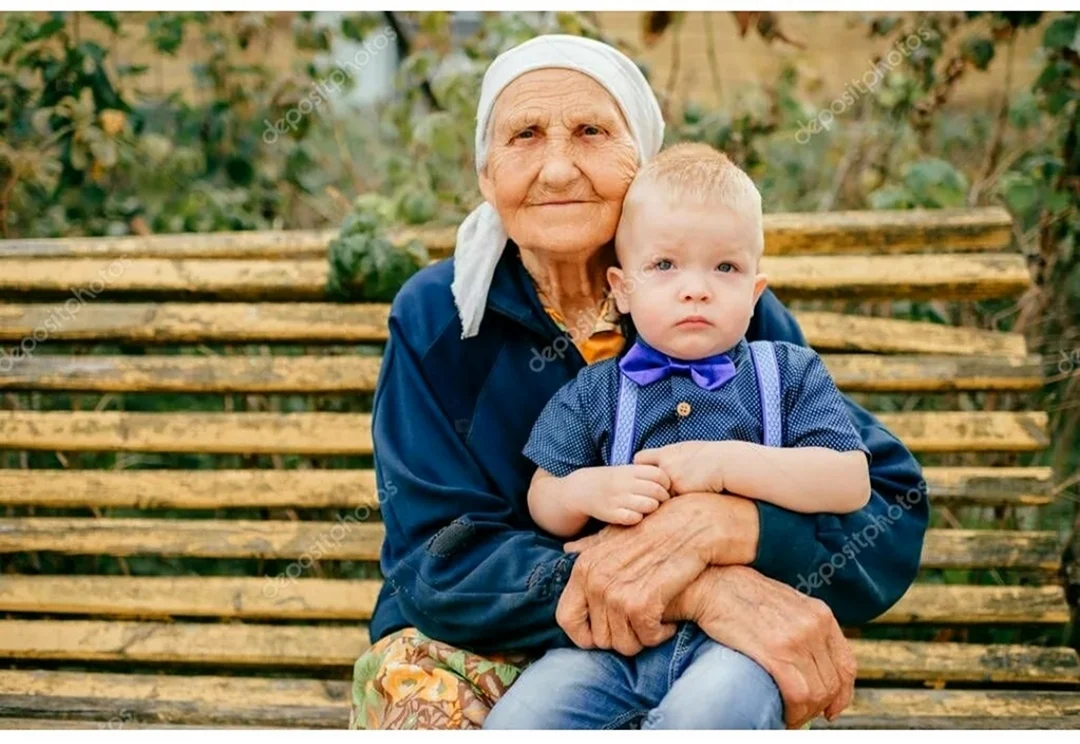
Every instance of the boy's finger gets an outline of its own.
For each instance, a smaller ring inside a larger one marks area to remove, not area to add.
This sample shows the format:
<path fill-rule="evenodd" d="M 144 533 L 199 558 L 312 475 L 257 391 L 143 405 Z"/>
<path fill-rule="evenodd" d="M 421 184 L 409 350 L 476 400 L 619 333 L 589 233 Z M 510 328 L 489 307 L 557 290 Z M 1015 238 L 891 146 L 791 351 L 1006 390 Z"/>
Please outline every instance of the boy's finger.
<path fill-rule="evenodd" d="M 670 476 L 661 468 L 654 465 L 642 465 L 635 469 L 635 475 L 640 478 L 656 483 L 665 489 L 670 489 L 671 485 Z"/>
<path fill-rule="evenodd" d="M 634 464 L 639 465 L 657 465 L 660 458 L 660 449 L 658 448 L 642 449 L 636 453 L 633 460 Z"/>
<path fill-rule="evenodd" d="M 619 507 L 630 509 L 640 514 L 648 514 L 658 510 L 660 503 L 658 500 L 647 495 L 636 492 L 625 494 L 619 502 Z M 648 484 L 654 486 L 656 484 Z"/>
<path fill-rule="evenodd" d="M 640 480 L 636 485 L 635 492 L 643 497 L 647 497 L 657 502 L 657 507 L 661 503 L 670 499 L 672 495 L 662 486 L 654 481 L 646 480 Z"/>

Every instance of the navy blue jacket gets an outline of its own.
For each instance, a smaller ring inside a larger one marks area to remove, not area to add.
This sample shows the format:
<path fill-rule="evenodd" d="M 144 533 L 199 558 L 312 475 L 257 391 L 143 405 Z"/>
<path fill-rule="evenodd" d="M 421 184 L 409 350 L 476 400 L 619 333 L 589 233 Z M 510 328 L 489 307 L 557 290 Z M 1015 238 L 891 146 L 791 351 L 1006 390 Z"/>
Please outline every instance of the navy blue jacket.
<path fill-rule="evenodd" d="M 451 293 L 453 258 L 426 268 L 406 282 L 391 306 L 389 333 L 373 407 L 375 466 L 386 535 L 380 563 L 385 580 L 371 623 L 372 641 L 408 625 L 446 643 L 482 650 L 561 647 L 572 643 L 555 622 L 555 609 L 577 555 L 562 552 L 562 542 L 538 530 L 529 516 L 525 495 L 535 466 L 521 454 L 533 425 L 546 402 L 586 364 L 580 354 L 546 314 L 511 241 L 497 268 L 479 335 L 464 341 Z M 757 501 L 760 521 L 759 551 L 752 566 L 764 574 L 823 599 L 842 624 L 860 624 L 882 613 L 902 596 L 916 575 L 928 516 L 928 504 L 920 468 L 908 450 L 870 414 L 848 400 L 851 417 L 871 453 L 872 498 L 864 510 L 848 515 L 805 515 Z M 807 343 L 796 322 L 774 295 L 767 291 L 759 301 L 746 338 Z"/>

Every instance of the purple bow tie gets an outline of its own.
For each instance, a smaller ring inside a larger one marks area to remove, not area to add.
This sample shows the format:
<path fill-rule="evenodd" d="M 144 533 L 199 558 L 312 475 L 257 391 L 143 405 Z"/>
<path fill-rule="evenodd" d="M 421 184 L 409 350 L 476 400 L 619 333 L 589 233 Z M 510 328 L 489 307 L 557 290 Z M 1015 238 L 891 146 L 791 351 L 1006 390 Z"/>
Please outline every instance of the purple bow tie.
<path fill-rule="evenodd" d="M 700 387 L 707 390 L 716 390 L 734 377 L 736 373 L 735 365 L 726 354 L 719 354 L 693 361 L 685 361 L 672 358 L 646 344 L 639 338 L 619 363 L 619 367 L 628 378 L 639 385 L 644 386 L 675 373 L 689 374 L 693 382 Z"/>

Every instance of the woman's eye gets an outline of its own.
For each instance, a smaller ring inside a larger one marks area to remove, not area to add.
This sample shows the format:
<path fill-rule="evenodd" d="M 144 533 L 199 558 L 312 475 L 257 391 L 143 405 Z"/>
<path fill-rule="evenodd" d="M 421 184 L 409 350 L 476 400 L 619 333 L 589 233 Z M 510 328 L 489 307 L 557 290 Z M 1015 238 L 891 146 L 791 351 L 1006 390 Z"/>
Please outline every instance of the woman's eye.
<path fill-rule="evenodd" d="M 673 262 L 667 259 L 661 259 L 654 264 L 654 268 L 660 271 L 667 271 L 675 267 L 674 266 Z"/>
<path fill-rule="evenodd" d="M 522 131 L 515 134 L 513 139 L 532 139 L 535 133 L 534 130 L 530 128 Z"/>
<path fill-rule="evenodd" d="M 602 130 L 598 127 L 593 125 L 585 125 L 582 130 L 585 135 L 593 136 L 597 135 L 602 134 Z"/>
<path fill-rule="evenodd" d="M 728 262 L 722 262 L 717 266 L 717 270 L 723 273 L 729 273 L 736 270 L 736 267 L 732 263 Z"/>

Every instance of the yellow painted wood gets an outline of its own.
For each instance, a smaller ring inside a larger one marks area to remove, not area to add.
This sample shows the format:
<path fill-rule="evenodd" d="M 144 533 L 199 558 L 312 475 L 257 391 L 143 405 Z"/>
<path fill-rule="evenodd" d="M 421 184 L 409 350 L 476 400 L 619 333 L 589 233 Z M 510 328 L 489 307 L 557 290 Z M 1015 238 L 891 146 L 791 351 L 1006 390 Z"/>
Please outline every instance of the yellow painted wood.
<path fill-rule="evenodd" d="M 47 721 L 74 726 L 81 725 L 109 730 L 137 728 L 147 725 L 212 724 L 330 727 L 343 728 L 348 722 L 350 685 L 344 680 L 330 680 L 229 676 L 93 673 L 34 670 L 0 670 L 0 726 L 11 719 L 3 717 L 12 713 L 38 716 L 25 721 L 32 727 L 44 716 L 57 716 Z"/>
<path fill-rule="evenodd" d="M 962 412 L 941 412 L 883 413 L 878 415 L 879 420 L 905 443 L 911 450 L 919 452 L 1001 451 L 1035 451 L 1048 446 L 1048 415 L 1044 412 Z"/>
<path fill-rule="evenodd" d="M 1063 587 L 1055 585 L 1047 586 L 982 586 L 948 585 L 917 583 L 911 586 L 899 602 L 873 622 L 888 624 L 1063 624 L 1069 622 L 1069 610 Z"/>
<path fill-rule="evenodd" d="M 947 681 L 967 681 L 1005 683 L 1080 683 L 1080 659 L 1073 649 L 998 644 L 992 645 L 932 642 L 882 641 L 853 640 L 852 644 L 858 665 L 858 677 L 862 680 Z"/>
<path fill-rule="evenodd" d="M 370 414 L 314 413 L 188 413 L 40 412 L 2 411 L 0 415 L 0 448 L 73 451 L 130 451 L 270 454 L 275 453 L 320 454 L 371 454 Z"/>
<path fill-rule="evenodd" d="M 220 509 L 257 507 L 338 508 L 379 507 L 372 470 L 170 470 L 126 471 L 0 470 L 0 505 L 42 506 L 60 508 Z M 923 472 L 930 489 L 932 505 L 965 504 L 1036 506 L 1051 503 L 1052 469 L 1046 468 L 956 467 L 924 467 Z"/>
<path fill-rule="evenodd" d="M 356 658 L 369 646 L 368 629 L 363 626 L 291 626 L 246 624 L 192 623 L 24 620 L 0 620 L 0 658 L 18 659 L 150 662 L 198 665 L 248 666 L 351 667 Z"/>
<path fill-rule="evenodd" d="M 80 305 L 72 298 L 73 306 L 64 303 L 0 304 L 0 340 L 17 344 L 27 339 L 62 341 L 124 341 L 133 343 L 262 342 L 301 341 L 339 343 L 386 341 L 389 306 L 378 304 L 289 303 L 114 303 L 97 300 Z M 1020 358 L 1027 354 L 1024 336 L 928 323 L 803 310 L 794 314 L 810 344 L 821 351 L 866 351 L 896 354 L 991 355 Z M 16 365 L 25 354 L 16 351 Z M 27 347 L 33 352 L 34 345 L 27 341 Z"/>
<path fill-rule="evenodd" d="M 985 355 L 1021 357 L 1027 354 L 1023 335 L 948 326 L 940 324 L 813 311 L 794 311 L 794 315 L 810 345 L 820 351 L 848 351 L 896 354 Z"/>
<path fill-rule="evenodd" d="M 926 690 L 857 688 L 852 706 L 836 721 L 830 724 L 821 718 L 814 722 L 813 728 L 1054 728 L 1074 729 L 1080 726 L 1080 693 L 1063 691 L 1007 690 Z"/>
<path fill-rule="evenodd" d="M 906 253 L 1001 250 L 1008 247 L 1011 239 L 1011 219 L 1007 211 L 998 207 L 971 209 L 846 211 L 822 213 L 779 213 L 764 215 L 765 251 L 771 255 L 816 254 Z M 99 238 L 20 239 L 0 241 L 0 258 L 46 258 L 107 257 L 192 259 L 307 258 L 324 257 L 330 240 L 337 236 L 337 230 L 296 230 L 288 231 L 249 231 L 200 234 L 172 234 Z M 457 226 L 401 228 L 391 236 L 396 243 L 417 237 L 433 255 L 448 255 L 453 249 Z"/>
<path fill-rule="evenodd" d="M 923 473 L 930 490 L 932 504 L 965 504 L 1035 506 L 1045 505 L 1052 501 L 1053 470 L 1048 467 L 923 467 Z"/>
<path fill-rule="evenodd" d="M 380 366 L 379 357 L 338 355 L 334 356 L 269 357 L 263 356 L 82 356 L 34 355 L 13 365 L 10 371 L 0 370 L 0 389 L 39 390 L 72 390 L 102 392 L 269 393 L 336 393 L 369 392 L 374 390 Z"/>
<path fill-rule="evenodd" d="M 135 343 L 262 342 L 302 341 L 348 343 L 386 341 L 389 306 L 376 304 L 282 303 L 112 303 L 92 299 L 81 304 L 73 297 L 63 302 L 32 304 L 0 304 L 0 340 L 22 345 L 15 355 L 16 366 L 27 350 L 33 355 L 36 344 L 48 341 L 122 341 Z"/>
<path fill-rule="evenodd" d="M 140 554 L 212 557 L 306 558 L 310 560 L 378 560 L 383 534 L 382 523 L 221 520 L 161 520 L 128 518 L 100 519 L 55 517 L 0 518 L 0 553 L 43 551 L 77 554 L 136 555 Z M 932 529 L 927 532 L 922 559 L 923 568 L 980 568 L 1003 567 L 1055 570 L 1059 565 L 1063 545 L 1054 531 Z M 866 530 L 858 550 L 872 549 L 878 536 Z"/>
<path fill-rule="evenodd" d="M 35 450 L 239 453 L 366 454 L 371 452 L 370 414 L 318 413 L 194 413 L 46 412 L 0 411 L 0 448 Z M 879 415 L 881 422 L 916 452 L 998 451 L 1033 451 L 1047 446 L 1047 415 L 1042 412 L 910 412 Z"/>
<path fill-rule="evenodd" d="M 91 519 L 46 517 L 24 518 L 0 518 L 0 553 L 47 551 L 74 554 L 138 555 L 142 554 L 224 558 L 229 557 L 294 558 L 305 569 L 317 560 L 378 560 L 383 536 L 383 525 L 379 523 L 362 523 L 350 515 L 337 521 L 327 522 L 216 520 Z"/>
<path fill-rule="evenodd" d="M 38 354 L 21 360 L 9 370 L 0 368 L 0 389 L 35 390 L 72 390 L 102 392 L 155 392 L 216 393 L 239 392 L 276 393 L 373 392 L 381 363 L 378 357 L 344 355 L 285 357 L 243 356 L 79 356 Z M 941 392 L 963 390 L 1038 390 L 1043 384 L 1041 357 L 904 355 L 834 354 L 822 357 L 841 390 L 865 392 Z"/>
<path fill-rule="evenodd" d="M 822 357 L 829 372 L 842 390 L 856 392 L 943 392 L 969 390 L 1033 391 L 1042 388 L 1044 376 L 1041 357 L 1034 355 L 1023 357 L 992 356 L 897 355 L 861 354 L 827 354 Z"/>
<path fill-rule="evenodd" d="M 138 471 L 0 470 L 0 505 L 30 505 L 64 508 L 215 509 L 250 508 L 345 508 L 378 509 L 379 500 L 373 470 L 158 470 Z"/>
<path fill-rule="evenodd" d="M 132 618 L 201 617 L 289 620 L 369 620 L 382 582 L 375 580 L 334 580 L 290 577 L 284 574 L 270 577 L 168 577 L 0 575 L 0 612 L 91 615 Z M 1069 609 L 1061 586 L 981 586 L 914 584 L 902 599 L 875 622 L 887 624 L 1065 624 L 1069 618 Z"/>
<path fill-rule="evenodd" d="M 51 294 L 69 295 L 74 289 L 89 290 L 95 296 L 129 294 L 176 296 L 238 300 L 319 300 L 325 298 L 330 264 L 324 259 L 277 260 L 193 259 L 0 259 L 0 293 Z M 785 298 L 845 298 L 976 299 L 1013 296 L 1025 291 L 1032 282 L 1023 256 L 1011 254 L 938 254 L 930 258 L 923 256 L 771 256 L 762 263 L 771 287 Z"/>

